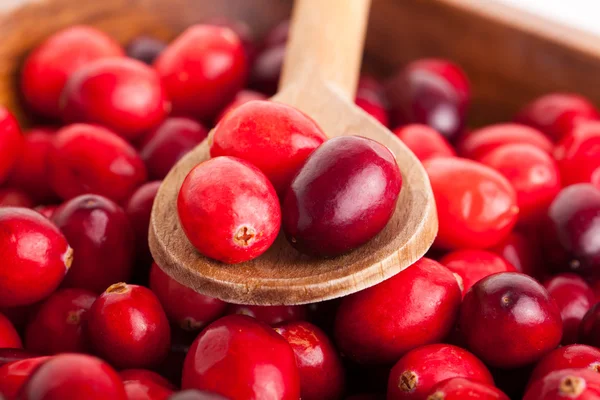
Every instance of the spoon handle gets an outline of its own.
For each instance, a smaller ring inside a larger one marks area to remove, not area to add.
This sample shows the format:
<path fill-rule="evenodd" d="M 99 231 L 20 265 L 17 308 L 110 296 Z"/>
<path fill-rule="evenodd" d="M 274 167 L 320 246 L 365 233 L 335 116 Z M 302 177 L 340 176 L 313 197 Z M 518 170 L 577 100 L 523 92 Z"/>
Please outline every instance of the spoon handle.
<path fill-rule="evenodd" d="M 334 85 L 344 93 L 349 99 L 353 99 L 358 81 L 362 57 L 366 27 L 371 0 L 295 0 L 289 37 L 280 85 L 280 90 L 293 83 L 300 83 L 318 76 L 328 84 Z"/>

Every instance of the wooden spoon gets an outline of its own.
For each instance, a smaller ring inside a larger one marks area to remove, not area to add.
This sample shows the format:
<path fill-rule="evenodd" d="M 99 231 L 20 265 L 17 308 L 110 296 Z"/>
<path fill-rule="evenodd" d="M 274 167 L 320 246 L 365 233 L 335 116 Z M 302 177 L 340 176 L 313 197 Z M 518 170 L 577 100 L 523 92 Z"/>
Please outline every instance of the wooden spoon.
<path fill-rule="evenodd" d="M 267 252 L 255 260 L 235 265 L 229 265 L 214 261 L 199 254 L 187 239 L 178 221 L 176 201 L 182 181 L 193 167 L 209 158 L 210 137 L 178 162 L 165 179 L 158 192 L 152 211 L 149 234 L 150 249 L 158 265 L 175 280 L 201 293 L 233 303 L 262 305 L 301 304 L 326 300 L 350 294 L 379 283 L 406 268 L 423 256 L 433 242 L 437 232 L 437 219 L 434 200 L 427 176 L 420 162 L 391 132 L 355 105 L 353 99 L 358 79 L 370 0 L 296 0 L 279 93 L 271 99 L 299 108 L 317 121 L 328 136 L 357 135 L 368 137 L 388 146 L 395 155 L 403 175 L 403 186 L 394 215 L 384 230 L 368 243 L 347 254 L 329 259 L 318 259 L 304 256 L 291 247 L 281 235 Z"/>

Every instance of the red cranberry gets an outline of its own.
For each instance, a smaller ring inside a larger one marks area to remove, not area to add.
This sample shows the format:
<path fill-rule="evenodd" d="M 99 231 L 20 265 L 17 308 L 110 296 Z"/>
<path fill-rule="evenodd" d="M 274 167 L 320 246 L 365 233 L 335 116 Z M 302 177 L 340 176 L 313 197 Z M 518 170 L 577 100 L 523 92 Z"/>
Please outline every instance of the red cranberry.
<path fill-rule="evenodd" d="M 4 107 L 0 105 L 0 184 L 8 177 L 10 172 L 14 168 L 18 161 L 24 146 L 24 140 L 17 122 L 13 115 Z"/>
<path fill-rule="evenodd" d="M 0 393 L 10 399 L 17 399 L 20 390 L 25 382 L 30 376 L 35 369 L 51 358 L 52 357 L 37 357 L 24 359 L 6 364 L 0 367 Z"/>
<path fill-rule="evenodd" d="M 463 295 L 476 283 L 480 280 L 495 273 L 502 272 L 511 272 L 517 270 L 501 257 L 488 251 L 480 250 L 456 250 L 446 255 L 440 259 L 440 263 L 447 267 L 451 271 L 457 274 L 462 278 L 463 290 Z"/>
<path fill-rule="evenodd" d="M 327 141 L 311 154 L 290 185 L 283 203 L 283 228 L 288 239 L 295 248 L 306 254 L 325 256 L 335 256 L 351 250 L 367 242 L 375 236 L 385 227 L 395 210 L 402 183 L 402 177 L 394 156 L 387 147 L 369 139 L 357 136 L 342 136 Z"/>
<path fill-rule="evenodd" d="M 162 181 L 153 181 L 144 184 L 137 189 L 127 201 L 124 206 L 124 210 L 132 227 L 135 238 L 135 256 L 143 269 L 147 275 L 148 269 L 152 262 L 152 257 L 150 253 L 148 242 L 148 235 L 151 212 L 155 197 Z"/>
<path fill-rule="evenodd" d="M 12 323 L 7 317 L 0 313 L 0 348 L 22 348 L 22 343 L 20 337 Z"/>
<path fill-rule="evenodd" d="M 194 247 L 204 255 L 226 263 L 238 263 L 256 258 L 270 247 L 277 236 L 281 222 L 281 212 L 278 199 L 274 189 L 264 174 L 250 163 L 231 157 L 217 157 L 199 164 L 186 176 L 179 193 L 177 208 L 180 221 L 186 235 Z"/>
<path fill-rule="evenodd" d="M 26 101 L 36 113 L 56 119 L 59 115 L 59 99 L 64 86 L 69 76 L 77 70 L 95 60 L 111 57 L 119 57 L 124 55 L 123 51 L 119 44 L 107 35 L 93 27 L 85 26 L 73 26 L 57 32 L 49 37 L 30 54 L 25 61 L 21 76 L 21 88 Z"/>
<path fill-rule="evenodd" d="M 148 289 L 144 287 L 122 283 L 118 283 L 109 287 L 93 304 L 88 314 L 88 333 L 92 346 L 97 353 L 112 364 L 120 368 L 139 368 L 157 366 L 166 356 L 169 348 L 170 338 L 170 327 L 166 316 L 156 296 Z"/>
<path fill-rule="evenodd" d="M 501 123 L 487 126 L 474 131 L 464 136 L 457 144 L 457 150 L 460 156 L 472 159 L 478 160 L 493 150 L 501 146 L 509 144 L 530 144 L 550 154 L 553 150 L 554 146 L 552 142 L 539 131 L 533 128 L 523 125 L 511 123 Z"/>
<path fill-rule="evenodd" d="M 464 72 L 456 65 L 447 60 L 437 59 L 422 59 L 410 63 L 389 82 L 387 93 L 390 102 L 392 120 L 397 124 L 422 123 L 430 126 L 450 140 L 455 140 L 464 128 L 466 114 L 470 99 L 469 82 Z"/>
<path fill-rule="evenodd" d="M 533 383 L 542 378 L 546 375 L 554 371 L 565 369 L 570 369 L 587 368 L 595 372 L 600 372 L 600 350 L 591 346 L 577 344 L 573 344 L 555 349 L 538 362 L 530 377 L 530 383 Z"/>
<path fill-rule="evenodd" d="M 385 105 L 377 96 L 371 93 L 364 91 L 360 92 L 357 92 L 355 99 L 355 104 L 361 108 L 386 127 L 389 126 L 389 119 Z"/>
<path fill-rule="evenodd" d="M 235 96 L 231 102 L 226 106 L 221 111 L 216 119 L 217 122 L 221 120 L 224 117 L 231 111 L 240 106 L 254 100 L 267 100 L 267 96 L 261 93 L 255 91 L 249 90 L 240 90 Z"/>
<path fill-rule="evenodd" d="M 600 182 L 600 122 L 587 122 L 579 124 L 557 144 L 554 153 L 560 172 L 563 186 L 566 186 L 581 182 L 586 183 L 591 182 L 598 186 Z"/>
<path fill-rule="evenodd" d="M 158 374 L 149 370 L 137 369 L 130 369 L 119 372 L 124 385 L 128 400 L 164 400 L 168 399 L 170 395 L 174 393 L 174 386 L 164 378 Z"/>
<path fill-rule="evenodd" d="M 282 323 L 296 321 L 307 320 L 307 309 L 305 305 L 259 306 L 230 304 L 226 313 L 230 315 L 233 314 L 244 315 L 258 319 L 260 321 L 272 326 Z"/>
<path fill-rule="evenodd" d="M 2 263 L 0 267 L 0 307 L 11 307 L 31 304 L 41 300 L 52 293 L 58 286 L 64 277 L 72 263 L 73 251 L 57 227 L 40 214 L 33 210 L 22 208 L 5 207 L 0 209 L 0 243 L 3 243 L 2 254 Z"/>
<path fill-rule="evenodd" d="M 289 322 L 274 329 L 286 339 L 294 351 L 300 376 L 301 400 L 317 400 L 326 399 L 333 400 L 340 399 L 344 390 L 344 370 L 336 350 L 324 332 L 315 326 L 307 322 Z"/>
<path fill-rule="evenodd" d="M 516 270 L 536 278 L 542 275 L 541 267 L 542 267 L 541 253 L 537 242 L 531 237 L 518 232 L 511 232 L 507 238 L 490 250 L 501 256 L 512 265 L 516 268 Z"/>
<path fill-rule="evenodd" d="M 183 329 L 191 331 L 200 330 L 208 324 L 224 314 L 227 304 L 221 300 L 203 295 L 179 283 L 164 273 L 156 263 L 153 263 L 150 273 L 150 287 L 160 301 L 168 317 L 175 323 Z"/>
<path fill-rule="evenodd" d="M 18 189 L 12 188 L 0 188 L 0 207 L 20 207 L 29 208 L 33 207 L 34 203 L 32 199 L 24 192 Z"/>
<path fill-rule="evenodd" d="M 387 400 L 424 399 L 433 386 L 447 379 L 458 377 L 462 377 L 493 386 L 492 376 L 483 363 L 468 351 L 455 346 L 444 344 L 433 344 L 414 349 L 402 357 L 394 366 L 389 375 Z"/>
<path fill-rule="evenodd" d="M 229 28 L 205 25 L 194 25 L 186 30 L 167 47 L 156 60 L 154 65 L 160 76 L 168 95 L 171 100 L 174 114 L 206 119 L 210 119 L 232 99 L 237 91 L 241 89 L 245 82 L 247 72 L 246 57 L 243 46 L 236 34 Z"/>
<path fill-rule="evenodd" d="M 286 44 L 281 44 L 266 48 L 258 54 L 253 64 L 249 77 L 249 86 L 250 88 L 270 96 L 274 95 L 277 91 L 280 79 L 282 67 L 286 50 Z"/>
<path fill-rule="evenodd" d="M 74 124 L 61 129 L 54 138 L 53 146 L 49 155 L 49 178 L 53 188 L 59 196 L 66 200 L 88 192 L 102 195 L 118 202 L 125 199 L 140 185 L 146 180 L 146 170 L 143 162 L 133 147 L 112 132 L 102 127 L 84 124 Z"/>
<path fill-rule="evenodd" d="M 201 391 L 191 389 L 193 390 L 187 390 L 181 391 L 171 396 L 168 400 L 229 400 L 224 397 L 213 392 Z"/>
<path fill-rule="evenodd" d="M 167 47 L 167 43 L 157 38 L 142 35 L 135 38 L 129 42 L 125 50 L 128 57 L 135 59 L 149 65 L 152 65 L 156 59 L 162 52 Z"/>
<path fill-rule="evenodd" d="M 208 136 L 208 131 L 199 123 L 188 118 L 178 117 L 173 117 L 167 119 L 145 136 L 140 147 L 140 156 L 146 165 L 148 172 L 150 178 L 159 180 L 164 178 L 179 159 L 203 141 Z"/>
<path fill-rule="evenodd" d="M 549 294 L 537 281 L 526 275 L 513 272 L 504 272 L 489 276 L 479 281 L 465 294 L 460 315 L 460 326 L 468 348 L 490 365 L 503 368 L 512 368 L 525 365 L 538 360 L 558 345 L 562 335 L 562 323 L 559 309 Z"/>
<path fill-rule="evenodd" d="M 86 290 L 78 289 L 63 289 L 54 293 L 42 304 L 28 324 L 25 335 L 25 343 L 28 350 L 41 354 L 53 354 L 69 352 L 82 353 L 89 351 L 89 343 L 83 327 L 89 310 L 96 298 L 95 294 Z"/>
<path fill-rule="evenodd" d="M 594 105 L 587 99 L 579 95 L 564 93 L 552 93 L 538 98 L 528 104 L 519 112 L 515 118 L 516 121 L 533 127 L 543 132 L 554 141 L 558 141 L 564 137 L 580 122 L 590 120 L 596 120 L 600 119 L 600 115 Z"/>
<path fill-rule="evenodd" d="M 380 364 L 393 362 L 407 352 L 419 346 L 441 340 L 450 332 L 459 310 L 461 299 L 460 289 L 454 275 L 447 268 L 432 260 L 423 258 L 414 264 L 386 281 L 342 299 L 336 318 L 335 327 L 336 342 L 341 351 L 349 358 L 362 364 Z"/>
<path fill-rule="evenodd" d="M 290 22 L 287 18 L 279 23 L 268 32 L 263 41 L 264 47 L 272 47 L 277 45 L 286 43 L 288 41 L 289 33 Z"/>
<path fill-rule="evenodd" d="M 294 353 L 286 340 L 267 325 L 245 316 L 226 316 L 214 322 L 205 329 L 194 342 L 185 360 L 182 383 L 182 389 L 193 389 L 208 390 L 233 399 L 260 399 L 297 400 L 300 396 L 299 376 Z"/>
<path fill-rule="evenodd" d="M 77 255 L 74 259 L 72 267 L 64 280 L 64 286 L 86 289 L 96 293 L 100 293 L 113 283 L 129 279 L 131 275 L 134 251 L 134 235 L 126 214 L 120 206 L 105 197 L 91 194 L 76 197 L 62 204 L 53 214 L 52 221 L 61 229 Z"/>
<path fill-rule="evenodd" d="M 415 124 L 398 127 L 393 132 L 417 157 L 421 161 L 436 157 L 454 157 L 456 154 L 453 148 L 443 136 L 433 129 L 425 125 Z"/>
<path fill-rule="evenodd" d="M 25 350 L 21 348 L 0 348 L 0 367 L 13 362 L 36 357 L 39 355 Z"/>
<path fill-rule="evenodd" d="M 38 367 L 24 385 L 20 395 L 22 400 L 57 400 L 72 399 L 103 400 L 107 399 L 116 400 L 127 400 L 124 387 L 118 374 L 105 362 L 92 356 L 77 354 L 64 354 L 53 357 Z"/>
<path fill-rule="evenodd" d="M 600 398 L 600 376 L 597 372 L 586 369 L 565 369 L 551 372 L 531 385 L 522 400 L 559 400 L 564 399 L 583 400 Z"/>
<path fill-rule="evenodd" d="M 482 383 L 469 379 L 461 377 L 456 377 L 441 382 L 433 386 L 429 393 L 427 400 L 466 400 L 470 399 L 475 400 L 510 400 L 506 395 L 492 385 Z"/>
<path fill-rule="evenodd" d="M 459 158 L 436 158 L 425 161 L 424 165 L 429 177 L 437 206 L 439 225 L 439 232 L 435 243 L 437 247 L 445 249 L 476 248 L 488 248 L 496 245 L 508 236 L 517 219 L 519 210 L 516 201 L 516 194 L 514 189 L 504 177 L 492 169 L 476 162 Z"/>

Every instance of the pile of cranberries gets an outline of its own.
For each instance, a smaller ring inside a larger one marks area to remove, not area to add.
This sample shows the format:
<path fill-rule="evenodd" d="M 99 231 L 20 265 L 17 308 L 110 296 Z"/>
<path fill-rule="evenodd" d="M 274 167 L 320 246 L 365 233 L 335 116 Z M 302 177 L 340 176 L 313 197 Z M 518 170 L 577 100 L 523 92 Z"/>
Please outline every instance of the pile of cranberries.
<path fill-rule="evenodd" d="M 526 104 L 513 120 L 475 129 L 466 128 L 471 93 L 468 78 L 458 66 L 447 60 L 427 59 L 413 61 L 383 83 L 369 76 L 361 77 L 355 103 L 389 128 L 420 158 L 431 180 L 439 219 L 439 233 L 430 253 L 397 275 L 373 287 L 338 300 L 299 306 L 251 306 L 230 304 L 198 293 L 169 278 L 152 259 L 146 242 L 150 213 L 161 180 L 181 157 L 209 136 L 211 159 L 195 167 L 186 178 L 178 197 L 177 212 L 188 239 L 202 254 L 225 263 L 245 262 L 265 252 L 281 230 L 303 257 L 335 257 L 365 243 L 383 229 L 395 209 L 403 178 L 389 149 L 357 134 L 329 140 L 314 121 L 294 108 L 265 101 L 276 90 L 287 39 L 288 24 L 284 22 L 259 43 L 242 22 L 215 21 L 209 25 L 194 25 L 169 44 L 150 37 L 138 37 L 125 48 L 93 27 L 74 26 L 55 33 L 27 55 L 19 78 L 22 97 L 32 128 L 23 131 L 9 110 L 0 106 L 0 398 L 26 400 L 383 400 L 545 400 L 600 399 L 600 292 L 600 113 L 588 100 L 576 94 L 552 93 Z"/>

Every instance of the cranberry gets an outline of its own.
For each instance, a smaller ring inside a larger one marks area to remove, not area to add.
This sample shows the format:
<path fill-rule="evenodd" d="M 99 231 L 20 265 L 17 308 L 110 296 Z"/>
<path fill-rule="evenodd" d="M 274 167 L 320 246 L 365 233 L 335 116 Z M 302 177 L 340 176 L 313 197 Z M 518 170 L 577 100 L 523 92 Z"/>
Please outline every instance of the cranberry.
<path fill-rule="evenodd" d="M 153 37 L 141 35 L 135 38 L 129 42 L 125 50 L 128 57 L 135 59 L 149 65 L 152 65 L 158 56 L 163 52 L 167 45 L 164 41 Z"/>
<path fill-rule="evenodd" d="M 565 369 L 551 372 L 531 385 L 522 400 L 559 400 L 564 399 L 583 400 L 600 398 L 600 375 L 596 372 L 585 369 Z"/>
<path fill-rule="evenodd" d="M 443 136 L 433 129 L 425 125 L 415 124 L 398 127 L 393 132 L 417 157 L 421 161 L 436 157 L 453 157 L 457 155 L 452 147 Z"/>
<path fill-rule="evenodd" d="M 67 352 L 82 353 L 89 351 L 89 343 L 83 327 L 89 310 L 96 298 L 95 294 L 86 290 L 78 289 L 63 289 L 54 293 L 42 304 L 28 324 L 25 336 L 25 343 L 28 350 L 41 354 L 54 354 Z"/>
<path fill-rule="evenodd" d="M 43 299 L 56 289 L 64 277 L 72 263 L 73 251 L 56 226 L 40 214 L 33 210 L 22 208 L 5 207 L 0 209 L 0 243 L 2 243 L 2 263 L 0 269 L 0 307 L 11 307 L 31 304 Z"/>
<path fill-rule="evenodd" d="M 186 358 L 183 371 L 182 388 L 208 390 L 233 399 L 261 399 L 296 400 L 300 398 L 300 389 L 299 376 L 294 353 L 286 340 L 267 325 L 245 316 L 226 316 L 212 323 L 195 340 Z"/>
<path fill-rule="evenodd" d="M 244 84 L 247 72 L 246 57 L 243 46 L 236 34 L 229 28 L 205 25 L 194 25 L 186 30 L 167 47 L 156 60 L 154 64 L 161 78 L 168 95 L 171 100 L 174 114 L 206 119 L 210 119 L 232 99 L 237 91 L 241 89 Z"/>
<path fill-rule="evenodd" d="M 470 399 L 475 400 L 510 400 L 506 395 L 492 385 L 482 383 L 469 379 L 461 377 L 456 377 L 440 382 L 432 387 L 426 400 L 466 400 Z"/>
<path fill-rule="evenodd" d="M 257 55 L 249 75 L 249 86 L 250 88 L 270 96 L 274 95 L 277 91 L 281 75 L 281 72 L 286 50 L 286 46 L 285 43 L 276 45 L 264 49 Z"/>
<path fill-rule="evenodd" d="M 205 256 L 227 263 L 238 263 L 256 258 L 270 247 L 277 236 L 281 222 L 281 212 L 277 196 L 273 187 L 263 173 L 252 165 L 242 160 L 231 157 L 218 157 L 199 164 L 186 176 L 179 193 L 177 208 L 180 221 L 186 235 L 192 244 Z"/>
<path fill-rule="evenodd" d="M 272 47 L 281 44 L 285 44 L 288 40 L 289 34 L 290 20 L 286 19 L 279 23 L 268 32 L 263 41 L 264 47 Z"/>
<path fill-rule="evenodd" d="M 167 119 L 147 134 L 144 138 L 140 147 L 140 156 L 146 165 L 150 178 L 159 180 L 164 178 L 179 159 L 203 141 L 208 136 L 208 131 L 199 123 L 188 118 L 180 117 L 173 117 Z"/>
<path fill-rule="evenodd" d="M 317 400 L 326 399 L 333 400 L 340 399 L 344 390 L 344 370 L 335 348 L 326 335 L 317 327 L 307 322 L 289 322 L 274 329 L 287 340 L 294 351 L 300 376 L 301 400 Z"/>
<path fill-rule="evenodd" d="M 447 379 L 458 377 L 468 378 L 484 384 L 493 385 L 492 376 L 483 363 L 468 351 L 455 346 L 444 344 L 433 344 L 414 349 L 402 357 L 394 366 L 389 375 L 387 400 L 424 399 L 433 386 Z"/>
<path fill-rule="evenodd" d="M 20 337 L 12 323 L 7 317 L 0 313 L 0 348 L 22 348 L 22 343 Z"/>
<path fill-rule="evenodd" d="M 148 269 L 152 262 L 152 257 L 149 249 L 148 240 L 148 235 L 151 212 L 155 197 L 162 181 L 153 181 L 144 184 L 137 189 L 127 201 L 124 206 L 124 210 L 132 227 L 135 238 L 135 256 L 147 278 Z"/>
<path fill-rule="evenodd" d="M 579 124 L 557 144 L 554 152 L 554 156 L 560 170 L 562 182 L 564 186 L 582 182 L 586 183 L 591 182 L 598 186 L 600 182 L 600 122 L 586 122 Z"/>
<path fill-rule="evenodd" d="M 457 274 L 462 278 L 463 290 L 463 295 L 476 283 L 480 280 L 495 273 L 502 272 L 511 272 L 516 270 L 513 266 L 500 256 L 485 250 L 468 250 L 457 250 L 449 253 L 440 259 L 440 263 L 447 267 L 451 271 Z"/>
<path fill-rule="evenodd" d="M 36 357 L 39 355 L 25 350 L 21 348 L 0 348 L 0 367 L 7 364 L 17 361 Z"/>
<path fill-rule="evenodd" d="M 303 305 L 262 306 L 244 305 L 238 305 L 232 304 L 228 306 L 227 314 L 231 314 L 244 315 L 258 319 L 260 321 L 272 326 L 282 323 L 295 321 L 306 320 L 307 318 L 307 308 Z"/>
<path fill-rule="evenodd" d="M 470 99 L 469 82 L 464 72 L 456 65 L 447 60 L 437 59 L 422 59 L 410 63 L 395 76 L 388 84 L 387 93 L 390 102 L 392 121 L 398 124 L 420 123 L 429 125 L 449 140 L 455 140 L 464 128 L 466 114 Z"/>
<path fill-rule="evenodd" d="M 140 185 L 146 180 L 146 170 L 143 162 L 133 147 L 112 132 L 102 127 L 84 124 L 74 124 L 61 129 L 54 138 L 53 146 L 49 155 L 49 178 L 53 188 L 59 196 L 66 200 L 85 193 L 93 193 L 102 195 L 118 202 L 125 199 Z"/>
<path fill-rule="evenodd" d="M 229 112 L 242 105 L 254 100 L 267 100 L 267 96 L 261 93 L 251 90 L 240 90 L 235 96 L 231 102 L 226 106 L 221 111 L 216 119 L 217 122 L 224 118 Z"/>
<path fill-rule="evenodd" d="M 150 287 L 160 301 L 168 317 L 183 329 L 191 331 L 200 330 L 208 324 L 224 314 L 227 304 L 221 300 L 203 295 L 186 286 L 179 283 L 164 273 L 156 263 L 153 263 L 150 273 Z"/>
<path fill-rule="evenodd" d="M 580 122 L 590 120 L 596 120 L 600 119 L 600 115 L 594 105 L 587 99 L 578 95 L 566 93 L 552 93 L 538 98 L 528 104 L 519 112 L 515 118 L 516 121 L 533 127 L 543 132 L 554 141 L 558 141 L 564 137 Z"/>
<path fill-rule="evenodd" d="M 325 256 L 335 256 L 349 251 L 367 242 L 375 236 L 385 227 L 395 210 L 402 183 L 402 177 L 394 156 L 387 147 L 369 139 L 357 136 L 342 136 L 327 141 L 311 154 L 290 185 L 283 203 L 283 228 L 288 239 L 295 248 L 306 254 Z"/>
<path fill-rule="evenodd" d="M 52 357 L 34 357 L 13 362 L 3 365 L 0 369 L 0 393 L 10 399 L 16 399 L 23 385 L 35 369 L 51 358 Z"/>
<path fill-rule="evenodd" d="M 393 362 L 407 352 L 419 346 L 441 340 L 450 332 L 459 310 L 461 299 L 460 288 L 452 272 L 437 262 L 423 257 L 414 264 L 386 281 L 342 299 L 335 322 L 335 332 L 336 342 L 342 352 L 351 359 L 362 364 L 380 364 Z"/>
<path fill-rule="evenodd" d="M 98 400 L 104 399 L 119 400 L 127 400 L 124 387 L 118 374 L 105 362 L 92 356 L 77 354 L 64 354 L 53 357 L 37 368 L 24 385 L 20 395 L 22 400 L 54 400 L 75 399 Z"/>
<path fill-rule="evenodd" d="M 168 400 L 229 400 L 224 397 L 213 392 L 201 391 L 191 389 L 193 390 L 187 390 L 181 391 L 168 398 Z"/>
<path fill-rule="evenodd" d="M 564 369 L 570 369 L 587 368 L 596 372 L 600 372 L 600 350 L 590 346 L 577 344 L 573 344 L 555 349 L 538 362 L 530 377 L 530 383 L 535 382 L 551 372 Z"/>
<path fill-rule="evenodd" d="M 174 391 L 174 386 L 158 374 L 149 370 L 137 369 L 131 369 L 119 372 L 124 385 L 128 400 L 166 400 Z"/>
<path fill-rule="evenodd" d="M 476 248 L 488 248 L 496 245 L 508 236 L 517 219 L 519 210 L 516 201 L 516 194 L 514 189 L 504 177 L 492 169 L 473 161 L 459 158 L 436 158 L 425 161 L 424 166 L 429 176 L 437 207 L 439 226 L 439 232 L 435 243 L 437 247 L 445 249 Z"/>
<path fill-rule="evenodd" d="M 600 332 L 600 303 L 596 303 L 588 310 L 581 321 L 579 329 L 579 338 L 578 343 L 588 344 L 596 347 L 600 347 L 600 336 L 598 332 Z"/>
<path fill-rule="evenodd" d="M 89 194 L 76 197 L 62 204 L 53 214 L 52 221 L 61 229 L 77 255 L 74 259 L 72 267 L 64 280 L 64 286 L 86 289 L 96 293 L 100 293 L 113 283 L 129 279 L 132 271 L 134 237 L 133 232 L 124 210 L 114 202 L 102 196 Z"/>
<path fill-rule="evenodd" d="M 308 156 L 327 139 L 325 135 L 317 124 L 309 117 L 295 108 L 279 103 L 264 101 L 251 101 L 237 108 L 226 115 L 214 129 L 210 151 L 211 157 L 224 156 L 229 156 L 241 158 L 251 163 L 260 169 L 269 179 L 279 194 L 283 195 L 289 186 L 292 179 L 306 161 Z"/>
<path fill-rule="evenodd" d="M 562 335 L 562 324 L 560 312 L 555 302 L 544 288 L 532 278 L 523 274 L 512 272 L 503 272 L 486 277 L 475 284 L 464 297 L 460 315 L 460 326 L 468 348 L 490 365 L 503 368 L 512 368 L 525 365 L 538 360 L 558 345 Z"/>
<path fill-rule="evenodd" d="M 0 188 L 0 207 L 19 207 L 30 208 L 34 206 L 34 201 L 24 192 L 18 189 L 12 188 Z"/>
<path fill-rule="evenodd" d="M 511 232 L 507 238 L 490 250 L 501 256 L 512 265 L 515 267 L 518 272 L 521 272 L 536 278 L 543 274 L 541 270 L 542 265 L 541 254 L 537 241 L 530 236 L 517 232 Z"/>
<path fill-rule="evenodd" d="M 488 153 L 497 148 L 509 144 L 530 144 L 550 154 L 553 150 L 554 146 L 552 142 L 539 131 L 533 128 L 523 125 L 511 123 L 501 123 L 487 126 L 474 131 L 464 136 L 457 144 L 457 150 L 460 156 L 472 159 L 479 160 Z"/>
<path fill-rule="evenodd" d="M 361 108 L 386 127 L 389 126 L 389 119 L 385 105 L 377 96 L 371 93 L 364 91 L 360 92 L 357 92 L 355 99 L 355 104 Z"/>
<path fill-rule="evenodd" d="M 18 161 L 24 146 L 24 141 L 18 123 L 12 114 L 4 107 L 0 105 L 0 183 L 2 183 L 7 177 Z"/>

